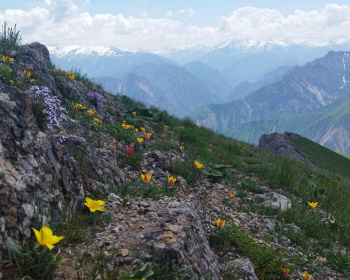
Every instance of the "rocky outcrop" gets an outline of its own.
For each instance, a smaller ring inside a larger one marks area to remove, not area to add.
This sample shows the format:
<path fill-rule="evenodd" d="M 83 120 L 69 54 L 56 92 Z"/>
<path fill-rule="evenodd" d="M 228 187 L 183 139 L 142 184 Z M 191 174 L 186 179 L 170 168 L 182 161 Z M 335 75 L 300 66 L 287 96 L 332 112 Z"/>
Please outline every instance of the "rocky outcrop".
<path fill-rule="evenodd" d="M 264 134 L 260 137 L 259 142 L 259 147 L 260 147 L 274 153 L 280 154 L 290 158 L 296 160 L 309 164 L 313 165 L 313 163 L 309 160 L 308 156 L 296 148 L 290 143 L 289 139 L 297 139 L 302 137 L 300 135 L 289 132 L 285 132 L 283 135 L 275 132 L 271 134 Z"/>

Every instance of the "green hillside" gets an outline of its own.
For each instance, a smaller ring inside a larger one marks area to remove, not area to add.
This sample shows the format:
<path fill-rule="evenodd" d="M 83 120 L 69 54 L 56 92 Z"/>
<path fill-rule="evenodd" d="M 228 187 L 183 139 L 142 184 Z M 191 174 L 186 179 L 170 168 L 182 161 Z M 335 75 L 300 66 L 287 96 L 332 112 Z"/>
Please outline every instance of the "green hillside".
<path fill-rule="evenodd" d="M 306 138 L 303 137 L 299 139 L 291 139 L 292 145 L 299 150 L 303 151 L 304 153 L 308 155 L 312 162 L 318 166 L 327 170 L 333 173 L 337 173 L 350 178 L 350 157 L 347 158 L 314 142 Z"/>

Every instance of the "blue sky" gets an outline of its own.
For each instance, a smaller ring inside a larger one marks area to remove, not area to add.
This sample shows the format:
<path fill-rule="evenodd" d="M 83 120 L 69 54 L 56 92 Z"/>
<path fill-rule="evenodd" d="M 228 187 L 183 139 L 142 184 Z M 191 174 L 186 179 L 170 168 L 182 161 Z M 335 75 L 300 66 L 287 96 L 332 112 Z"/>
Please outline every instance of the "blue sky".
<path fill-rule="evenodd" d="M 113 46 L 125 49 L 142 49 L 154 51 L 167 47 L 180 47 L 198 45 L 209 45 L 232 39 L 249 40 L 308 40 L 312 42 L 335 38 L 350 37 L 350 0 L 316 0 L 263 0 L 180 0 L 174 1 L 164 0 L 12 0 L 0 0 L 0 23 L 6 21 L 10 24 L 16 24 L 21 31 L 25 41 L 38 41 L 48 44 L 83 44 Z"/>

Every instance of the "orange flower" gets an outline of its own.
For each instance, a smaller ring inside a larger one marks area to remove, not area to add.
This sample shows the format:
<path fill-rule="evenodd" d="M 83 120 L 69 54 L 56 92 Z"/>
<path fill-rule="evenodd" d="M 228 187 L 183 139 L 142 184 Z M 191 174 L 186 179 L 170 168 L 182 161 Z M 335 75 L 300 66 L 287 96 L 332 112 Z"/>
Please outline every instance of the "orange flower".
<path fill-rule="evenodd" d="M 126 120 L 123 120 L 123 124 L 126 124 Z"/>
<path fill-rule="evenodd" d="M 151 137 L 152 133 L 145 133 L 145 138 L 148 139 Z"/>
<path fill-rule="evenodd" d="M 312 203 L 308 202 L 309 206 L 313 209 L 317 206 L 318 202 L 310 202 Z"/>
<path fill-rule="evenodd" d="M 172 184 L 176 182 L 176 178 L 172 177 L 174 176 L 169 176 L 171 177 L 168 177 L 168 183 L 171 184 Z"/>
<path fill-rule="evenodd" d="M 127 147 L 127 154 L 130 155 L 133 153 L 133 148 L 132 147 L 128 148 L 130 147 Z"/>
<path fill-rule="evenodd" d="M 199 169 L 203 167 L 203 164 L 199 163 L 201 162 L 195 161 L 194 160 L 194 164 L 197 169 Z"/>
<path fill-rule="evenodd" d="M 181 152 L 182 151 L 184 150 L 184 146 L 180 146 L 179 148 Z"/>
<path fill-rule="evenodd" d="M 142 177 L 143 182 L 148 183 L 150 182 L 152 175 L 149 173 L 145 174 L 141 174 L 141 179 Z"/>
<path fill-rule="evenodd" d="M 136 112 L 132 112 L 133 116 L 136 116 L 138 114 Z"/>
<path fill-rule="evenodd" d="M 305 273 L 307 274 L 303 274 L 303 276 L 302 276 L 304 280 L 310 280 L 312 277 L 312 275 L 308 274 L 308 272 Z"/>
<path fill-rule="evenodd" d="M 139 144 L 143 142 L 145 140 L 142 138 L 137 138 L 137 143 L 139 143 Z"/>
<path fill-rule="evenodd" d="M 283 276 L 285 278 L 287 278 L 289 274 L 290 270 L 287 268 L 282 268 Z"/>
<path fill-rule="evenodd" d="M 229 198 L 232 199 L 234 197 L 234 193 L 230 192 L 229 194 Z"/>
<path fill-rule="evenodd" d="M 221 220 L 219 217 L 218 220 L 216 222 L 217 227 L 222 228 L 225 224 L 225 220 Z"/>

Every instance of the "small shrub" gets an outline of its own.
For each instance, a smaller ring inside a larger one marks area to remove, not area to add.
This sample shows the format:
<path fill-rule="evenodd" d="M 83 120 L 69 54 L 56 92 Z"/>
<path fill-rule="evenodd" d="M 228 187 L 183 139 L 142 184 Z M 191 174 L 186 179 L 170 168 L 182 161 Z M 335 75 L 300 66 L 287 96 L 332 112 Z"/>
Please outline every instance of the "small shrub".
<path fill-rule="evenodd" d="M 2 82 L 3 83 L 7 85 L 12 86 L 14 82 L 11 72 L 12 72 L 11 68 L 9 66 L 2 64 L 0 64 L 0 79 Z"/>

